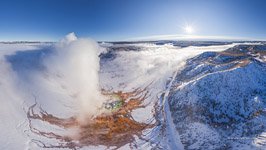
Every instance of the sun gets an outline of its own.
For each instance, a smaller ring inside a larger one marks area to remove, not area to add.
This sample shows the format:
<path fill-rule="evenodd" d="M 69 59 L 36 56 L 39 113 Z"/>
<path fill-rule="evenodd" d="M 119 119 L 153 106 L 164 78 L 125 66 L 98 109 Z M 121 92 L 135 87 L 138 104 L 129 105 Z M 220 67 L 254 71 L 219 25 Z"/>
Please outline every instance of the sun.
<path fill-rule="evenodd" d="M 194 30 L 192 26 L 188 25 L 187 26 L 186 25 L 184 29 L 187 34 L 190 34 L 194 32 Z"/>

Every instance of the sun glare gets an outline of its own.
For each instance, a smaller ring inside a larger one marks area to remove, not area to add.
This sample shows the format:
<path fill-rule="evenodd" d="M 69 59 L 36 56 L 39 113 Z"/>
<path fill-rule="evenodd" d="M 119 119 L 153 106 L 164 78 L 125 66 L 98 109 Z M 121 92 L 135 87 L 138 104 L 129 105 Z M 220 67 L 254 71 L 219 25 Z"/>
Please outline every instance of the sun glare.
<path fill-rule="evenodd" d="M 190 34 L 194 32 L 194 31 L 193 27 L 188 25 L 188 27 L 187 25 L 184 29 L 187 34 Z"/>

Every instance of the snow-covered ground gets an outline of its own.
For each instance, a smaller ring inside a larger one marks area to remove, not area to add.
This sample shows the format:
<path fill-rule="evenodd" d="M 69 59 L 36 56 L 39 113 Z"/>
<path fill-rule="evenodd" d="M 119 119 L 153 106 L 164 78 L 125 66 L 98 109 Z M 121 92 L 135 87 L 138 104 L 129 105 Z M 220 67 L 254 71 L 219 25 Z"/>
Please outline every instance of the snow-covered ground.
<path fill-rule="evenodd" d="M 150 149 L 154 147 L 169 149 L 182 149 L 183 147 L 180 141 L 178 133 L 174 127 L 167 99 L 168 93 L 176 73 L 183 68 L 186 60 L 207 51 L 223 51 L 237 44 L 210 46 L 203 46 L 199 47 L 193 46 L 182 48 L 175 47 L 171 45 L 137 44 L 121 44 L 119 50 L 113 50 L 112 57 L 104 57 L 110 50 L 106 44 L 101 47 L 105 52 L 101 58 L 99 75 L 100 83 L 100 87 L 106 90 L 129 92 L 138 88 L 146 89 L 149 93 L 149 97 L 144 102 L 145 108 L 136 109 L 132 112 L 132 116 L 137 122 L 152 123 L 156 123 L 158 119 L 161 123 L 152 128 L 144 130 L 142 138 L 135 136 L 137 148 L 146 149 Z M 28 108 L 36 102 L 43 109 L 49 113 L 58 116 L 66 118 L 71 116 L 76 113 L 78 108 L 72 94 L 63 86 L 47 73 L 47 69 L 42 60 L 48 55 L 50 55 L 54 45 L 49 43 L 27 44 L 0 44 L 0 116 L 1 121 L 0 128 L 1 135 L 0 140 L 0 149 L 41 149 L 35 141 L 39 140 L 45 143 L 58 143 L 57 139 L 48 139 L 30 132 L 27 112 Z M 66 130 L 40 122 L 34 122 L 37 127 L 48 132 L 55 132 L 65 134 Z M 130 45 L 140 49 L 137 51 L 126 51 L 123 49 Z M 83 147 L 83 149 L 93 148 L 98 149 L 107 149 L 103 144 L 99 146 Z M 129 149 L 131 145 L 125 145 L 120 149 Z M 69 70 L 69 74 L 76 71 L 75 70 Z M 163 108 L 156 112 L 158 107 Z M 155 116 L 160 117 L 155 119 Z"/>

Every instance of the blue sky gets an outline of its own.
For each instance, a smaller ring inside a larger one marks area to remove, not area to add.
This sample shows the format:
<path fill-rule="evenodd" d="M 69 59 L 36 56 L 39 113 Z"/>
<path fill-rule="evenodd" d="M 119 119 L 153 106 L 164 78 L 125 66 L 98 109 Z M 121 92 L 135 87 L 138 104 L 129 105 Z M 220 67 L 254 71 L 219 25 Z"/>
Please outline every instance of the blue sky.
<path fill-rule="evenodd" d="M 25 40 L 57 41 L 69 32 L 74 32 L 79 36 L 86 37 L 90 37 L 97 40 L 107 40 L 112 41 L 117 40 L 138 39 L 151 37 L 161 37 L 165 35 L 187 35 L 183 28 L 188 25 L 194 28 L 193 35 L 201 36 L 220 37 L 245 38 L 258 39 L 266 39 L 266 1 L 262 0 L 16 0 L 0 0 L 0 41 Z"/>

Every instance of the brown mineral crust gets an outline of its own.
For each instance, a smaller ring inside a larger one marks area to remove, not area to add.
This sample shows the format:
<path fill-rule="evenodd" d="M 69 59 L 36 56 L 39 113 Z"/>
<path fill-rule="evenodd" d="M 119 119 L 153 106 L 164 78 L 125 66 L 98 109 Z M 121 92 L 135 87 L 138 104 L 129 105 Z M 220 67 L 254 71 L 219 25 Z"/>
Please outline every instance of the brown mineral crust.
<path fill-rule="evenodd" d="M 122 98 L 123 104 L 119 109 L 109 114 L 103 114 L 98 116 L 84 124 L 85 123 L 80 124 L 75 116 L 68 118 L 59 118 L 41 109 L 39 113 L 34 113 L 34 108 L 37 104 L 32 105 L 29 109 L 27 113 L 28 118 L 30 123 L 30 128 L 33 133 L 49 138 L 54 138 L 63 142 L 58 145 L 46 145 L 40 141 L 41 147 L 62 148 L 69 148 L 74 149 L 80 147 L 91 145 L 102 145 L 120 147 L 135 140 L 134 136 L 140 136 L 143 130 L 154 126 L 154 124 L 147 124 L 138 122 L 133 119 L 131 115 L 131 111 L 138 108 L 145 107 L 142 103 L 148 96 L 148 92 L 144 90 L 137 89 L 131 92 L 124 93 L 121 91 L 110 93 L 103 91 L 104 94 L 115 94 Z M 66 136 L 58 135 L 52 132 L 45 132 L 41 131 L 34 127 L 31 122 L 33 120 L 40 120 L 47 123 L 61 127 L 65 129 L 73 128 L 73 127 L 78 129 L 78 138 L 73 138 L 70 136 Z M 77 140 L 79 142 L 73 142 Z"/>

